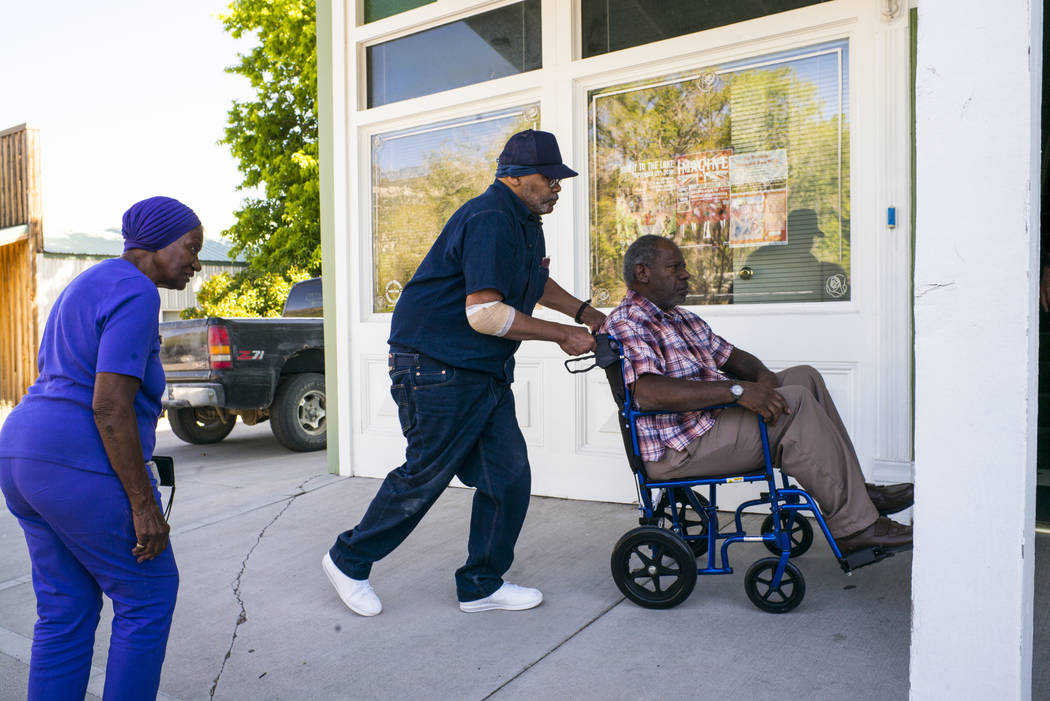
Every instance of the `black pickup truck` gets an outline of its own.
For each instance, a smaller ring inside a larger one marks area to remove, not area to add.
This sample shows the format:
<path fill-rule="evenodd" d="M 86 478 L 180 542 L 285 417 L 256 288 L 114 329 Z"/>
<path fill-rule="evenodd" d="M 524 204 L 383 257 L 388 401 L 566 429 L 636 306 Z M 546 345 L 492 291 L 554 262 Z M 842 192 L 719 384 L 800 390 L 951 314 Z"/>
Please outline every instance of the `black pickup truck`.
<path fill-rule="evenodd" d="M 326 446 L 326 412 L 321 280 L 316 278 L 294 284 L 286 301 L 282 318 L 210 318 L 164 322 L 160 323 L 161 345 L 160 357 L 166 374 L 167 387 L 163 403 L 174 434 L 187 443 L 202 444 L 219 442 L 232 431 L 238 415 L 248 426 L 269 419 L 273 434 L 282 445 L 294 451 L 316 451 Z"/>

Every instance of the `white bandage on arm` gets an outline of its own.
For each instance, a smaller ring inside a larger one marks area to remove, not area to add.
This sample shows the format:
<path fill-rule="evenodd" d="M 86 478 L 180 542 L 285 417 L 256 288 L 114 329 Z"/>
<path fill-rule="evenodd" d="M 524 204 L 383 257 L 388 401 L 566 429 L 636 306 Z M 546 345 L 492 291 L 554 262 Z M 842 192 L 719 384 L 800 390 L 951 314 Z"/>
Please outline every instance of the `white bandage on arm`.
<path fill-rule="evenodd" d="M 501 301 L 492 301 L 484 303 L 470 305 L 466 306 L 466 313 L 468 322 L 472 328 L 480 333 L 501 337 L 505 336 L 512 326 L 515 315 L 515 309 Z"/>

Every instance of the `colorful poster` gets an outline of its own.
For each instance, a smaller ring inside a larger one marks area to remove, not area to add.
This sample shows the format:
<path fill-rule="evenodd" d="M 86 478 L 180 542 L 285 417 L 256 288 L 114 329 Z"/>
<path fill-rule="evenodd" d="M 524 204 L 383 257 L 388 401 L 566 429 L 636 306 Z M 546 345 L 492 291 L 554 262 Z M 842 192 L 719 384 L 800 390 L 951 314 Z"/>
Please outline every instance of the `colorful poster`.
<path fill-rule="evenodd" d="M 646 186 L 654 190 L 665 191 L 673 189 L 675 185 L 675 159 L 652 159 L 648 160 L 627 163 L 620 170 L 623 175 L 631 176 L 637 179 L 646 181 Z"/>
<path fill-rule="evenodd" d="M 730 157 L 730 227 L 729 246 L 738 247 L 788 243 L 787 219 L 787 151 L 783 149 L 737 154 Z"/>
<path fill-rule="evenodd" d="M 676 217 L 677 241 L 681 247 L 723 246 L 729 224 L 730 186 L 730 159 L 733 153 L 731 148 L 676 156 L 676 176 L 677 198 Z"/>
<path fill-rule="evenodd" d="M 788 171 L 787 152 L 785 148 L 768 151 L 761 151 L 733 155 L 730 160 L 730 180 L 735 193 L 740 189 L 753 187 L 760 190 L 783 189 L 786 185 Z"/>
<path fill-rule="evenodd" d="M 621 175 L 630 178 L 633 182 L 629 195 L 619 198 L 618 206 L 635 224 L 639 233 L 666 235 L 673 230 L 675 219 L 673 204 L 675 195 L 675 159 L 653 159 L 633 162 L 629 162 L 620 168 Z"/>

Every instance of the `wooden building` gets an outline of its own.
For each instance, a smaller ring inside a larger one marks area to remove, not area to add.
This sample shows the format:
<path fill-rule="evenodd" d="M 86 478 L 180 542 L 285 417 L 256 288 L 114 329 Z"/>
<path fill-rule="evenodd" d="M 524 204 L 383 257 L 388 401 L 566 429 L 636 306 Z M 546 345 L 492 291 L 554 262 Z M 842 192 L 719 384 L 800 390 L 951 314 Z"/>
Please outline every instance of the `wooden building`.
<path fill-rule="evenodd" d="M 39 131 L 25 124 L 0 131 L 0 407 L 14 405 L 37 376 L 36 355 L 38 344 L 36 317 L 36 255 L 43 247 L 40 183 Z"/>

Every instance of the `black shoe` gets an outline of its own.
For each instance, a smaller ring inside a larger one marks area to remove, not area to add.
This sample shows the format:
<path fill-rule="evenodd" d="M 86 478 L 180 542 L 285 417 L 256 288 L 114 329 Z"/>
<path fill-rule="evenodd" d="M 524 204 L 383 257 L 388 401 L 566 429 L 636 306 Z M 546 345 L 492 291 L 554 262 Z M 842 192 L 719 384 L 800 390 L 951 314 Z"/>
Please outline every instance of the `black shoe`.
<path fill-rule="evenodd" d="M 914 486 L 910 483 L 904 483 L 880 486 L 865 483 L 867 494 L 878 512 L 882 516 L 896 513 L 910 507 L 914 504 Z"/>
<path fill-rule="evenodd" d="M 903 525 L 884 517 L 879 517 L 875 522 L 865 529 L 846 537 L 835 539 L 843 555 L 867 548 L 894 549 L 901 549 L 912 545 L 912 527 Z"/>

